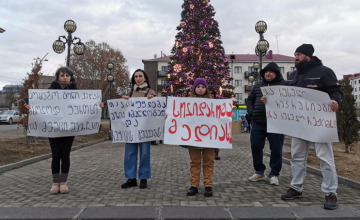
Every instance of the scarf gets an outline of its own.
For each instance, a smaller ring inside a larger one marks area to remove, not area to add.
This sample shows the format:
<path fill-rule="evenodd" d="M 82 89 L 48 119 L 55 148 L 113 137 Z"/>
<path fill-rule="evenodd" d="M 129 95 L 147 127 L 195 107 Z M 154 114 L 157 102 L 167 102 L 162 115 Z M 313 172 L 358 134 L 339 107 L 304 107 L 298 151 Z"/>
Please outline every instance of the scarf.
<path fill-rule="evenodd" d="M 148 87 L 147 81 L 146 83 L 145 81 L 143 84 L 139 86 L 136 84 L 134 86 L 134 91 L 141 92 L 146 92 L 146 90 Z"/>
<path fill-rule="evenodd" d="M 70 83 L 63 83 L 59 81 L 58 82 L 60 85 L 61 89 L 63 89 L 69 87 L 71 85 L 71 81 Z"/>

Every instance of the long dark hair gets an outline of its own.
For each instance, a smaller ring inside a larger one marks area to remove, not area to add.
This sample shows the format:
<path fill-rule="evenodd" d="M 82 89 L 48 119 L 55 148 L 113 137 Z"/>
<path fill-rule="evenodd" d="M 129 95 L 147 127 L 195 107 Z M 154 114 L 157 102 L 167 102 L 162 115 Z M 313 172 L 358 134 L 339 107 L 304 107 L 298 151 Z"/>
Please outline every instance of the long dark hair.
<path fill-rule="evenodd" d="M 55 74 L 57 82 L 59 79 L 60 72 L 69 74 L 71 77 L 71 83 L 75 83 L 75 80 L 73 71 L 68 67 L 61 67 L 58 69 L 57 70 Z"/>
<path fill-rule="evenodd" d="M 148 86 L 146 87 L 151 88 L 150 85 L 149 79 L 145 71 L 141 69 L 137 69 L 133 74 L 131 80 L 132 88 L 135 84 L 136 86 L 135 77 L 135 73 L 139 71 L 141 71 L 143 74 L 145 78 L 145 82 L 147 82 Z"/>

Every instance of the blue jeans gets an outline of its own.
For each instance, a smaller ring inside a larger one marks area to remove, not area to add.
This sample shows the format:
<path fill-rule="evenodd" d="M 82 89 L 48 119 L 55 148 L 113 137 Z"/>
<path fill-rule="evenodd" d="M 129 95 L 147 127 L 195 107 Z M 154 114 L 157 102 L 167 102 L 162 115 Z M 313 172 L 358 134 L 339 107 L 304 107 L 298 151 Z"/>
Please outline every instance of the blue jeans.
<path fill-rule="evenodd" d="M 268 176 L 271 177 L 275 176 L 279 176 L 280 171 L 282 167 L 282 150 L 284 138 L 284 134 L 267 133 L 267 126 L 257 124 L 253 123 L 251 131 L 251 147 L 253 159 L 253 164 L 256 174 L 264 174 L 266 167 L 263 163 L 263 149 L 265 145 L 265 140 L 266 136 L 270 145 L 271 154 L 270 159 L 270 164 L 271 170 Z"/>
<path fill-rule="evenodd" d="M 143 142 L 141 143 L 126 143 L 125 148 L 124 162 L 125 178 L 130 179 L 138 178 L 137 177 L 137 166 L 138 150 L 140 147 L 140 157 L 139 174 L 138 172 L 139 179 L 151 179 L 151 175 L 150 154 L 151 142 Z"/>

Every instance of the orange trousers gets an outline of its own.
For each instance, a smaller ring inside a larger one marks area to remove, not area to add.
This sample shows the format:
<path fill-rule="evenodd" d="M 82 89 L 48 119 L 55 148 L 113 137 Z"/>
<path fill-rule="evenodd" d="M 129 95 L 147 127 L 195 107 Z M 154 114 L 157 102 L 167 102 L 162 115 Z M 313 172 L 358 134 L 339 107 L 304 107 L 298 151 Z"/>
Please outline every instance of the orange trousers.
<path fill-rule="evenodd" d="M 200 183 L 201 165 L 201 159 L 203 160 L 202 162 L 204 182 L 204 186 L 207 187 L 212 187 L 213 183 L 212 180 L 213 176 L 214 166 L 215 150 L 212 148 L 209 148 L 205 149 L 189 149 L 189 153 L 191 161 L 190 164 L 191 182 L 191 186 L 199 188 L 198 187 Z"/>

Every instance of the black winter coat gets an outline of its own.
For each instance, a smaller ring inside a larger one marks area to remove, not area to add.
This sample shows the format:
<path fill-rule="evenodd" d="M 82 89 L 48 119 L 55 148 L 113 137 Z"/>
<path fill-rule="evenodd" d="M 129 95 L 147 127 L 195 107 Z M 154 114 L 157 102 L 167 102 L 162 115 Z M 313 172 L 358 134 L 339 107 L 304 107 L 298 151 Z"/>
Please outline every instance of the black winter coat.
<path fill-rule="evenodd" d="M 265 67 L 261 72 L 260 74 L 263 79 L 263 81 L 256 83 L 253 88 L 247 99 L 247 113 L 251 115 L 251 120 L 255 123 L 261 125 L 266 125 L 267 123 L 266 112 L 265 104 L 263 104 L 261 100 L 262 96 L 263 96 L 260 88 L 264 86 L 266 86 L 285 85 L 285 81 L 282 76 L 278 67 L 275 63 L 271 63 Z M 264 70 L 272 70 L 276 73 L 276 77 L 273 81 L 269 82 L 264 79 Z M 271 65 L 271 64 L 275 64 L 276 65 Z M 250 123 L 249 120 L 248 123 Z"/>
<path fill-rule="evenodd" d="M 329 68 L 323 65 L 321 61 L 314 55 L 309 63 L 308 68 L 301 72 L 297 70 L 290 74 L 287 83 L 288 85 L 306 88 L 313 89 L 325 92 L 329 94 L 331 100 L 334 100 L 340 103 L 343 95 L 341 91 L 341 87 L 334 72 Z"/>
<path fill-rule="evenodd" d="M 62 89 L 59 82 L 56 80 L 54 80 L 51 84 L 49 88 L 47 89 Z M 65 89 L 73 90 L 77 90 L 77 88 L 76 83 L 72 82 L 68 87 L 64 88 Z M 73 136 L 68 136 L 64 137 L 59 137 L 53 139 L 55 139 L 59 140 L 57 141 L 62 141 L 69 140 L 73 138 Z M 51 138 L 49 136 L 49 139 L 52 139 L 54 138 Z"/>
<path fill-rule="evenodd" d="M 47 89 L 62 89 L 59 82 L 56 80 L 54 80 L 51 84 L 49 88 Z M 63 89 L 67 89 L 72 90 L 77 90 L 77 86 L 75 82 L 73 82 L 67 87 Z"/>

